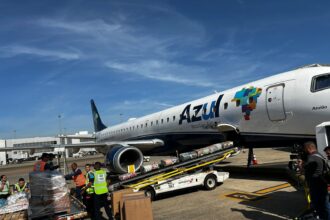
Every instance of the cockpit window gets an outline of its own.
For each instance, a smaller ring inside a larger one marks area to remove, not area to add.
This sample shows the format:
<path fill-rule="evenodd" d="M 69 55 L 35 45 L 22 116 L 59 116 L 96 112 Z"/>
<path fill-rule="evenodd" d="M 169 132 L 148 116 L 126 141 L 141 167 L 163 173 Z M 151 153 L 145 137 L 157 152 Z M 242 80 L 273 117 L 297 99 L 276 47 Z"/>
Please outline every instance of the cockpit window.
<path fill-rule="evenodd" d="M 326 75 L 322 75 L 314 77 L 312 83 L 313 83 L 312 86 L 312 91 L 315 92 L 326 89 L 330 88 L 330 74 L 324 74 Z"/>

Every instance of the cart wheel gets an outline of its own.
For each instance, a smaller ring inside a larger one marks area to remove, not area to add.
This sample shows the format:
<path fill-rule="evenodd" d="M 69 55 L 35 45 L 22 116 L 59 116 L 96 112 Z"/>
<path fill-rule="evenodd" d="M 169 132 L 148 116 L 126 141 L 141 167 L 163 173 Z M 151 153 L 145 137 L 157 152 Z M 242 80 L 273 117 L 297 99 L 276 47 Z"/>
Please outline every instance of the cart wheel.
<path fill-rule="evenodd" d="M 145 196 L 148 197 L 150 197 L 151 201 L 154 201 L 155 199 L 155 192 L 153 188 L 151 187 L 147 187 L 149 188 L 146 188 L 144 192 L 145 192 Z"/>
<path fill-rule="evenodd" d="M 204 186 L 206 190 L 212 190 L 216 188 L 217 184 L 216 176 L 214 174 L 210 174 L 206 176 L 204 180 Z"/>

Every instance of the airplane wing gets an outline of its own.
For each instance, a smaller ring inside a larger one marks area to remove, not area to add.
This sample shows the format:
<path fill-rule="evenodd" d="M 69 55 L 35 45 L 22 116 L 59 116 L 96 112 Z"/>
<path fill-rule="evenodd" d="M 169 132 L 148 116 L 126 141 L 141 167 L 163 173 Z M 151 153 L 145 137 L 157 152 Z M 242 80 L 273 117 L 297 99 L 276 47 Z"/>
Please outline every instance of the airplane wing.
<path fill-rule="evenodd" d="M 93 148 L 100 149 L 104 148 L 104 150 L 116 145 L 129 146 L 133 146 L 138 148 L 142 150 L 146 150 L 153 147 L 161 146 L 165 145 L 163 141 L 159 139 L 149 139 L 145 140 L 140 140 L 122 141 L 100 142 L 85 142 L 74 144 L 58 144 L 48 145 L 38 146 L 32 147 L 34 146 L 24 147 L 14 147 L 0 148 L 0 152 L 12 151 L 21 150 L 19 151 L 26 150 L 36 150 L 40 149 L 45 150 L 47 149 L 52 150 L 56 148 L 72 149 L 89 148 Z"/>

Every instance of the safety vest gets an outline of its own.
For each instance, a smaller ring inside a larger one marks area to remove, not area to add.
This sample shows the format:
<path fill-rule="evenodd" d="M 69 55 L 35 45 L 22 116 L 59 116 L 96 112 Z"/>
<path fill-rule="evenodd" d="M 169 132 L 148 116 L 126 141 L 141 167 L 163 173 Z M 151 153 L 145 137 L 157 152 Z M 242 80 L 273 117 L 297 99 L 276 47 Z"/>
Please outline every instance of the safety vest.
<path fill-rule="evenodd" d="M 86 181 L 85 177 L 82 173 L 77 176 L 73 176 L 73 180 L 74 180 L 76 186 L 81 187 L 79 186 L 84 186 Z"/>
<path fill-rule="evenodd" d="M 3 189 L 2 190 L 1 192 L 0 190 L 0 195 L 8 195 L 9 193 L 10 186 L 8 181 L 6 181 L 6 182 Z M 0 182 L 1 186 L 2 184 L 2 182 Z"/>
<path fill-rule="evenodd" d="M 34 168 L 33 171 L 38 171 L 42 172 L 46 170 L 45 169 L 46 162 L 45 162 L 41 160 L 39 161 L 38 161 L 34 164 Z"/>
<path fill-rule="evenodd" d="M 86 193 L 89 194 L 93 194 L 94 192 L 94 187 L 92 184 L 92 186 L 86 189 Z M 86 187 L 89 183 L 89 175 L 94 173 L 92 171 L 88 171 L 90 172 L 86 173 L 86 177 L 85 175 L 86 181 Z"/>
<path fill-rule="evenodd" d="M 108 193 L 108 191 L 106 179 L 106 172 L 103 170 L 97 170 L 96 172 L 95 170 L 94 188 L 95 194 L 98 195 Z"/>
<path fill-rule="evenodd" d="M 25 189 L 27 185 L 27 184 L 26 182 L 22 188 L 21 189 L 18 183 L 16 183 L 15 186 L 16 191 L 19 192 L 24 192 Z"/>

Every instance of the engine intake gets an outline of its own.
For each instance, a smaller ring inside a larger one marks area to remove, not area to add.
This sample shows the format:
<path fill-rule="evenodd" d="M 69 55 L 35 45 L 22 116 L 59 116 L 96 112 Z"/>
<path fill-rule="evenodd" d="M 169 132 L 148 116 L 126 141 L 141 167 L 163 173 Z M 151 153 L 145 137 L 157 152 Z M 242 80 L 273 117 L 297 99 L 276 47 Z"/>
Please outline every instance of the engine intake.
<path fill-rule="evenodd" d="M 134 164 L 136 170 L 137 170 L 142 166 L 143 160 L 143 155 L 141 151 L 138 148 L 131 146 L 115 145 L 108 151 L 106 155 L 106 159 L 105 163 L 109 168 L 111 172 L 120 173 L 127 173 L 128 171 L 128 166 Z"/>

